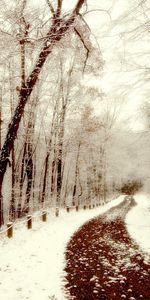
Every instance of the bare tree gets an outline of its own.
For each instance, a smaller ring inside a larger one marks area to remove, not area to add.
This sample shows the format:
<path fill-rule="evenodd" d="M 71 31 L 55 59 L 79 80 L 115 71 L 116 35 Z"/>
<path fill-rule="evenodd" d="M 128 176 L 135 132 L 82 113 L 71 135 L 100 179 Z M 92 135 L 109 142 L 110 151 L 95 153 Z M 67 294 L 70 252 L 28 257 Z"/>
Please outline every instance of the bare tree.
<path fill-rule="evenodd" d="M 11 123 L 9 125 L 8 131 L 5 139 L 4 144 L 1 150 L 0 163 L 0 227 L 3 223 L 2 194 L 2 185 L 8 162 L 8 159 L 16 138 L 21 119 L 22 118 L 25 106 L 31 94 L 33 89 L 36 84 L 44 64 L 49 56 L 53 49 L 71 28 L 75 26 L 75 22 L 79 14 L 82 7 L 86 0 L 78 0 L 74 9 L 67 18 L 61 17 L 61 11 L 62 1 L 58 1 L 57 9 L 56 10 L 52 17 L 52 23 L 48 32 L 44 40 L 43 46 L 40 52 L 35 66 L 31 73 L 26 80 L 24 86 L 21 86 L 19 93 L 19 101 L 14 113 Z M 23 62 L 22 60 L 22 66 L 24 70 Z M 24 51 L 23 47 L 21 51 Z M 52 13 L 52 8 L 51 11 Z"/>

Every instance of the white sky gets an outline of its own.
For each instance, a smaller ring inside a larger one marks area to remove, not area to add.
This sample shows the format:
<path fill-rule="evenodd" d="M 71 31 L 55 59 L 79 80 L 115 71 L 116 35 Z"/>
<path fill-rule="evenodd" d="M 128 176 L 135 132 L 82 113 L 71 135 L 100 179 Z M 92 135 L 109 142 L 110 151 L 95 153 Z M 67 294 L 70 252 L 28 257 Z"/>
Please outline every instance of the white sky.
<path fill-rule="evenodd" d="M 150 37 L 148 40 L 148 34 L 142 34 L 142 38 L 140 37 L 135 38 L 134 33 L 122 35 L 123 32 L 127 32 L 147 21 L 147 17 L 143 16 L 142 12 L 142 8 L 139 8 L 135 14 L 133 8 L 136 2 L 136 1 L 117 0 L 115 1 L 95 1 L 89 0 L 88 2 L 93 4 L 93 8 L 98 8 L 107 9 L 111 7 L 109 11 L 111 15 L 111 20 L 107 13 L 103 12 L 94 12 L 88 15 L 88 21 L 98 41 L 105 61 L 104 72 L 101 82 L 102 89 L 112 98 L 116 98 L 120 97 L 120 101 L 126 101 L 126 106 L 123 105 L 124 113 L 122 113 L 123 117 L 128 116 L 132 116 L 131 124 L 131 128 L 138 130 L 144 129 L 139 114 L 140 107 L 144 101 L 148 100 L 149 88 L 146 80 L 143 80 L 144 69 L 140 67 L 144 65 L 146 68 L 150 58 Z M 127 15 L 122 22 L 122 16 Z M 127 16 L 129 11 L 132 16 Z"/>

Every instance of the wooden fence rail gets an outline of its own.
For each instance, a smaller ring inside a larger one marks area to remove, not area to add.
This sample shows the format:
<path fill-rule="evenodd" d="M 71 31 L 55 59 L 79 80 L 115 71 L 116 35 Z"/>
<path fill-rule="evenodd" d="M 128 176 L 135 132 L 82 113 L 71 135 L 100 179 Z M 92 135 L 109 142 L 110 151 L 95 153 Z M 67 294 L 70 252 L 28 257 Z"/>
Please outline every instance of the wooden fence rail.
<path fill-rule="evenodd" d="M 31 215 L 27 215 L 26 219 L 22 221 L 18 222 L 8 222 L 6 225 L 6 229 L 0 231 L 0 236 L 2 233 L 6 233 L 6 234 L 9 239 L 12 238 L 13 238 L 14 231 L 14 227 L 17 223 L 18 224 L 26 223 L 26 226 L 28 230 L 32 229 L 33 225 L 33 219 L 37 216 Z M 74 206 L 66 206 L 66 209 L 67 213 L 75 209 L 76 213 L 77 212 L 81 209 L 85 210 L 87 209 L 91 210 L 93 208 L 97 207 L 101 205 L 100 203 L 95 203 L 97 204 L 81 205 L 83 206 L 78 205 Z M 39 215 L 43 223 L 47 221 L 47 217 L 48 213 L 47 210 L 43 210 Z M 59 217 L 59 207 L 56 207 L 55 212 L 55 216 L 58 217 Z"/>

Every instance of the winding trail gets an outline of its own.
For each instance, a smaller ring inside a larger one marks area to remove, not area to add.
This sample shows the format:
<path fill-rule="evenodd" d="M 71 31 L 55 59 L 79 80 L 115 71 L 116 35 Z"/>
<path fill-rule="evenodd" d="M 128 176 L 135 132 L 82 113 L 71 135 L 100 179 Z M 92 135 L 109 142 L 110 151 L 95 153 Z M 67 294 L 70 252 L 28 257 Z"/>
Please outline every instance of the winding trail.
<path fill-rule="evenodd" d="M 136 203 L 135 203 L 134 199 L 123 200 L 121 204 L 111 209 L 106 213 L 86 223 L 74 234 L 69 243 L 66 252 L 66 265 L 65 269 L 66 275 L 66 296 L 68 299 L 87 300 L 120 300 L 124 299 L 131 300 L 150 300 L 150 258 L 145 255 L 131 238 L 127 232 L 124 220 L 127 213 Z"/>

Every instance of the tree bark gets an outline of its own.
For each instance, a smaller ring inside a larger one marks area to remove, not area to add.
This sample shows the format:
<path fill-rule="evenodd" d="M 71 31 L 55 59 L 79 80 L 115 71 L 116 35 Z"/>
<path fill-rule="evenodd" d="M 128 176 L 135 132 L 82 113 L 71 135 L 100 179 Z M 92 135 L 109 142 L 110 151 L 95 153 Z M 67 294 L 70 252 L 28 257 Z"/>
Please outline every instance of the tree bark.
<path fill-rule="evenodd" d="M 11 164 L 12 172 L 12 179 L 11 194 L 11 199 L 10 203 L 9 216 L 10 221 L 14 221 L 16 216 L 15 198 L 15 150 L 13 146 L 12 151 L 12 160 Z"/>
<path fill-rule="evenodd" d="M 2 87 L 0 90 L 0 150 L 1 152 L 2 138 Z M 3 224 L 4 221 L 3 216 L 3 203 L 2 188 L 2 183 L 0 186 L 0 224 Z"/>
<path fill-rule="evenodd" d="M 24 181 L 24 177 L 25 161 L 25 157 L 27 149 L 27 144 L 26 140 L 25 140 L 23 152 L 21 163 L 21 167 L 20 182 L 20 191 L 18 203 L 17 212 L 17 217 L 19 218 L 21 217 L 22 203 L 23 186 Z"/>
<path fill-rule="evenodd" d="M 23 216 L 28 213 L 29 213 L 30 205 L 31 192 L 33 179 L 33 143 L 34 125 L 34 113 L 32 110 L 33 108 L 31 107 L 30 115 L 28 124 L 27 141 L 27 150 L 25 162 L 26 162 L 26 172 L 27 182 L 26 193 L 26 197 L 24 205 L 22 212 L 22 214 Z"/>
<path fill-rule="evenodd" d="M 11 159 L 11 192 L 11 197 L 9 211 L 9 219 L 10 221 L 14 221 L 16 216 L 15 197 L 15 187 L 16 179 L 15 181 L 16 176 L 15 167 L 15 147 L 14 144 L 12 148 Z M 13 88 L 13 84 L 12 79 L 14 76 L 13 71 L 11 75 L 11 67 L 15 68 L 14 67 L 14 64 L 11 65 L 13 66 L 9 65 L 10 83 L 10 102 L 11 118 L 12 118 L 14 111 L 14 101 Z"/>
<path fill-rule="evenodd" d="M 22 212 L 22 216 L 23 216 L 29 213 L 29 211 L 30 205 L 29 207 L 31 193 L 32 185 L 33 169 L 32 149 L 32 147 L 29 143 L 28 145 L 28 157 L 26 163 L 26 170 L 27 180 L 26 197 L 24 205 Z"/>
<path fill-rule="evenodd" d="M 45 198 L 46 186 L 47 176 L 49 163 L 49 159 L 50 153 L 48 152 L 45 159 L 45 163 L 44 176 L 43 182 L 42 197 L 41 201 L 42 203 L 42 207 L 44 204 Z"/>
<path fill-rule="evenodd" d="M 74 207 L 75 203 L 75 198 L 77 190 L 77 184 L 78 174 L 79 176 L 78 171 L 78 165 L 79 161 L 80 149 L 80 144 L 79 142 L 77 156 L 76 160 L 75 173 L 75 181 L 73 189 L 73 195 L 72 204 Z"/>
<path fill-rule="evenodd" d="M 60 199 L 62 184 L 62 177 L 63 157 L 63 146 L 64 130 L 65 120 L 66 110 L 66 106 L 63 106 L 60 121 L 60 130 L 58 140 L 58 147 L 57 164 L 57 191 L 56 204 L 59 205 L 60 203 Z"/>

